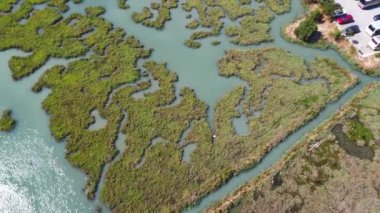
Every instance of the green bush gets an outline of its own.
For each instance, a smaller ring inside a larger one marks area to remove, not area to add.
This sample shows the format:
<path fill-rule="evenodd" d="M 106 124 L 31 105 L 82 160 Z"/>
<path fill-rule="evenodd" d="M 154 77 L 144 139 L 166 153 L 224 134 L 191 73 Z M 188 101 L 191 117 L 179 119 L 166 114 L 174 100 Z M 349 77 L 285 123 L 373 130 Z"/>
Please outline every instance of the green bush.
<path fill-rule="evenodd" d="M 319 9 L 315 9 L 317 10 L 313 10 L 312 13 L 311 11 L 308 17 L 308 19 L 310 19 L 314 21 L 315 22 L 320 22 L 322 17 L 322 14 L 320 10 Z"/>
<path fill-rule="evenodd" d="M 308 18 L 308 19 L 304 20 L 306 21 L 301 22 L 299 26 L 295 29 L 295 33 L 297 37 L 297 38 L 301 39 L 301 40 L 306 42 L 310 41 L 310 38 L 317 30 L 318 29 L 314 21 L 313 20 Z"/>
<path fill-rule="evenodd" d="M 362 123 L 358 120 L 352 120 L 350 123 L 350 127 L 349 134 L 350 138 L 355 141 L 362 140 L 364 140 L 368 145 L 369 141 L 370 141 L 374 139 L 374 136 L 372 132 Z"/>
<path fill-rule="evenodd" d="M 127 0 L 118 0 L 118 5 L 120 9 L 128 9 L 129 7 L 128 3 L 127 5 Z"/>
<path fill-rule="evenodd" d="M 331 15 L 332 11 L 333 13 L 336 8 L 337 10 L 337 6 L 334 1 L 334 0 L 322 0 L 320 1 L 321 5 L 322 13 L 326 15 Z"/>
<path fill-rule="evenodd" d="M 11 131 L 14 127 L 16 122 L 15 121 L 12 117 L 11 115 L 11 111 L 9 110 L 5 110 L 0 117 L 0 132 L 3 131 L 7 131 L 7 132 Z"/>

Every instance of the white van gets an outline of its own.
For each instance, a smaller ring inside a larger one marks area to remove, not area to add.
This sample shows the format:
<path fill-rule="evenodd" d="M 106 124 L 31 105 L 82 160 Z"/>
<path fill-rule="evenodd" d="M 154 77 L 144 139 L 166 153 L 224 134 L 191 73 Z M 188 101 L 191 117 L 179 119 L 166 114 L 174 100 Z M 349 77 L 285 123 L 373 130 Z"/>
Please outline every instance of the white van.
<path fill-rule="evenodd" d="M 380 5 L 380 0 L 359 0 L 359 3 L 358 4 L 360 8 L 364 10 L 376 7 Z"/>
<path fill-rule="evenodd" d="M 372 50 L 376 51 L 380 51 L 380 36 L 375 36 L 371 38 L 371 40 L 368 45 Z"/>
<path fill-rule="evenodd" d="M 378 21 L 373 22 L 366 28 L 366 32 L 372 37 L 373 36 L 380 35 L 380 20 Z"/>

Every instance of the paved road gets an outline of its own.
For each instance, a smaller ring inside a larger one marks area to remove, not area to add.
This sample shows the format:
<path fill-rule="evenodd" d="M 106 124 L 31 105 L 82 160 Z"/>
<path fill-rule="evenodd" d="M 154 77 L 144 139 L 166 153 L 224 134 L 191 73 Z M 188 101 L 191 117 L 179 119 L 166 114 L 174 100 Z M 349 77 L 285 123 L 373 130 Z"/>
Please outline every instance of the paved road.
<path fill-rule="evenodd" d="M 344 29 L 349 26 L 354 25 L 358 25 L 361 31 L 361 32 L 349 38 L 349 39 L 357 49 L 358 53 L 364 57 L 372 56 L 375 52 L 367 46 L 371 39 L 371 38 L 365 31 L 369 24 L 373 22 L 373 16 L 380 14 L 380 7 L 375 8 L 368 10 L 363 10 L 357 5 L 358 1 L 352 0 L 334 0 L 338 3 L 341 4 L 344 9 L 347 13 L 352 15 L 355 21 L 355 22 L 349 24 L 341 25 L 337 24 L 339 29 Z"/>

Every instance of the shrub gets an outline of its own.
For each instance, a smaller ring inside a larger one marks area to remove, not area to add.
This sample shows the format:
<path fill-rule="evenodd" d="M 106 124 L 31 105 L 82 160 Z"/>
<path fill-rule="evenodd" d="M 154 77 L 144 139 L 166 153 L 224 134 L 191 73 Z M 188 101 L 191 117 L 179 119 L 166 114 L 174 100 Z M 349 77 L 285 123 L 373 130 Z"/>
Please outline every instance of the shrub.
<path fill-rule="evenodd" d="M 309 19 L 304 20 L 306 21 L 301 22 L 299 26 L 295 29 L 295 35 L 300 39 L 303 41 L 307 42 L 309 41 L 311 36 L 316 32 L 318 28 L 317 27 L 313 20 Z"/>
<path fill-rule="evenodd" d="M 335 0 L 322 0 L 320 1 L 321 5 L 322 13 L 326 15 L 331 15 L 332 12 L 334 12 L 334 10 L 338 8 L 334 1 Z"/>
<path fill-rule="evenodd" d="M 312 13 L 311 11 L 309 17 L 307 18 L 313 20 L 315 22 L 321 22 L 322 14 L 320 10 L 319 9 L 315 9 L 317 10 L 313 10 Z"/>
<path fill-rule="evenodd" d="M 335 30 L 331 32 L 330 35 L 331 36 L 333 37 L 335 41 L 339 41 L 342 37 L 342 34 L 340 30 L 336 29 L 333 29 Z"/>
<path fill-rule="evenodd" d="M 215 40 L 210 43 L 214 46 L 220 45 L 221 42 L 217 40 Z"/>
<path fill-rule="evenodd" d="M 12 117 L 11 115 L 11 111 L 9 110 L 5 110 L 0 117 L 0 132 L 3 131 L 7 131 L 7 132 L 11 131 L 14 127 L 15 125 L 15 121 Z"/>
<path fill-rule="evenodd" d="M 120 9 L 128 9 L 129 7 L 129 6 L 126 1 L 127 0 L 118 0 L 118 5 Z"/>
<path fill-rule="evenodd" d="M 356 141 L 360 140 L 364 140 L 366 143 L 367 144 L 372 140 L 374 139 L 374 135 L 373 134 L 364 124 L 357 120 L 352 120 L 350 123 L 350 127 L 351 127 L 349 131 L 349 135 L 352 140 Z"/>
<path fill-rule="evenodd" d="M 197 41 L 190 39 L 189 39 L 185 41 L 184 44 L 185 45 L 190 48 L 196 49 L 201 47 L 201 43 Z"/>

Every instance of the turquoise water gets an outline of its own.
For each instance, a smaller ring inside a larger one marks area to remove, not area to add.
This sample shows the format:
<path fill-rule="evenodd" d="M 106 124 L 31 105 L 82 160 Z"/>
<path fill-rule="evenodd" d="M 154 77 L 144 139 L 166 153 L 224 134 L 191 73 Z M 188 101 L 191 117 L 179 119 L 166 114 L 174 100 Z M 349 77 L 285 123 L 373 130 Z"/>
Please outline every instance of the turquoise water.
<path fill-rule="evenodd" d="M 71 167 L 64 157 L 65 143 L 57 143 L 50 134 L 48 117 L 41 107 L 41 103 L 48 93 L 47 89 L 39 94 L 33 93 L 30 88 L 42 73 L 42 71 L 56 64 L 66 64 L 68 60 L 53 59 L 48 62 L 41 70 L 29 78 L 16 82 L 11 79 L 11 72 L 8 67 L 8 61 L 12 55 L 25 55 L 24 53 L 14 50 L 4 52 L 0 52 L 0 110 L 8 109 L 12 109 L 13 113 L 13 117 L 17 120 L 16 128 L 10 133 L 0 133 L 0 212 L 69 212 L 74 210 L 80 212 L 91 212 L 95 207 L 95 203 L 90 202 L 86 199 L 82 190 L 85 184 L 85 176 L 78 170 Z"/>
<path fill-rule="evenodd" d="M 85 185 L 85 176 L 79 171 L 71 167 L 64 158 L 64 142 L 58 143 L 50 136 L 48 116 L 41 108 L 41 102 L 49 91 L 44 91 L 40 94 L 35 94 L 30 90 L 33 84 L 45 70 L 55 64 L 67 64 L 68 60 L 52 59 L 36 73 L 26 79 L 16 82 L 11 79 L 8 61 L 11 56 L 26 54 L 15 50 L 0 52 L 0 111 L 9 108 L 14 111 L 14 116 L 18 122 L 15 130 L 10 133 L 0 133 L 0 212 L 92 212 L 100 205 L 98 201 L 87 201 L 82 190 Z M 223 56 L 225 50 L 236 47 L 228 42 L 228 38 L 221 36 L 216 38 L 222 42 L 220 46 L 215 47 L 210 44 L 211 38 L 202 42 L 202 48 L 195 50 L 183 46 L 183 41 L 189 37 L 192 31 L 188 30 L 184 27 L 187 22 L 186 15 L 180 8 L 173 11 L 173 20 L 167 23 L 164 31 L 158 31 L 133 23 L 130 17 L 132 12 L 141 9 L 149 0 L 129 0 L 130 10 L 118 10 L 116 0 L 87 0 L 82 4 L 78 5 L 70 4 L 70 11 L 64 15 L 75 12 L 83 13 L 86 6 L 104 6 L 108 12 L 103 16 L 116 26 L 124 29 L 128 35 L 134 35 L 148 48 L 154 49 L 151 59 L 167 64 L 169 69 L 177 73 L 179 80 L 176 84 L 177 88 L 187 86 L 194 89 L 199 97 L 209 105 L 210 109 L 214 108 L 216 101 L 228 91 L 244 82 L 236 78 L 224 78 L 219 76 L 216 62 Z M 270 153 L 256 167 L 234 177 L 225 185 L 206 197 L 190 211 L 197 212 L 231 192 L 245 182 L 254 177 L 274 163 L 301 137 L 332 115 L 335 111 L 369 82 L 375 80 L 353 70 L 359 77 L 361 81 L 359 85 L 349 91 L 336 102 L 329 104 L 317 118 L 290 136 Z M 304 12 L 298 1 L 292 1 L 292 12 L 278 17 L 272 24 L 271 33 L 274 37 L 274 42 L 250 47 L 276 46 L 284 48 L 306 59 L 311 59 L 318 55 L 322 55 L 334 59 L 342 66 L 350 68 L 334 50 L 325 51 L 310 49 L 289 43 L 283 40 L 280 35 L 281 26 L 290 22 Z M 212 121 L 213 111 L 209 109 L 209 120 Z"/>

